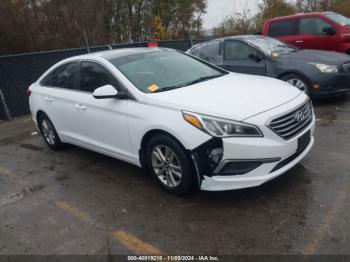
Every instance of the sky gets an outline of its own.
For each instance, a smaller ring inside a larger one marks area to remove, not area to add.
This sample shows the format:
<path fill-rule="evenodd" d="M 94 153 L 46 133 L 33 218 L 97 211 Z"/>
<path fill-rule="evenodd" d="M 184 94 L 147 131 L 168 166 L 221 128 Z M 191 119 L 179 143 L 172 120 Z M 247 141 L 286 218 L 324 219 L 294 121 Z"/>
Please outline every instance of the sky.
<path fill-rule="evenodd" d="M 253 15 L 256 11 L 256 7 L 258 0 L 208 0 L 207 14 L 204 17 L 204 29 L 210 29 L 220 24 L 220 23 L 226 16 L 235 12 L 241 12 L 245 9 L 251 9 Z"/>

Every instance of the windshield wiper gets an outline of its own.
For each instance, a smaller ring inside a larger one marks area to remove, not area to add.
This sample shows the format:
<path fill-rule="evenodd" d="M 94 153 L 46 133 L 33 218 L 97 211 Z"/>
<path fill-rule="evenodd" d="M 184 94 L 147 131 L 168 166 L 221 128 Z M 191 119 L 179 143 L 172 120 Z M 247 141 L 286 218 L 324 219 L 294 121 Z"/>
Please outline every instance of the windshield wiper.
<path fill-rule="evenodd" d="M 195 80 L 178 85 L 166 87 L 164 87 L 152 93 L 157 93 L 161 92 L 168 91 L 184 87 L 198 83 L 223 76 L 225 74 L 221 74 L 217 75 L 214 75 L 202 77 Z"/>
<path fill-rule="evenodd" d="M 220 77 L 224 75 L 225 74 L 220 74 L 218 75 L 214 75 L 202 77 L 192 81 L 185 83 L 184 86 L 187 86 L 195 84 L 206 81 L 212 79 Z"/>
<path fill-rule="evenodd" d="M 168 91 L 176 89 L 183 87 L 182 85 L 176 85 L 178 86 L 174 86 L 164 87 L 159 89 L 151 93 L 156 93 Z"/>

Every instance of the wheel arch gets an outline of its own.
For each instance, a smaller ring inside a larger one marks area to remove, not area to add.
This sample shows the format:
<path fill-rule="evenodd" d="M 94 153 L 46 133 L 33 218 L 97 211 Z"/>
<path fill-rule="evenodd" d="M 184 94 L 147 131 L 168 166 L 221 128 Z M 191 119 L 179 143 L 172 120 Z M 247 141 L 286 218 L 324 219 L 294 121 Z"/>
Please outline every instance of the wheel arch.
<path fill-rule="evenodd" d="M 282 78 L 285 76 L 290 75 L 294 75 L 298 76 L 303 79 L 306 83 L 308 87 L 307 95 L 308 93 L 308 95 L 312 94 L 313 90 L 312 92 L 313 81 L 307 76 L 303 73 L 295 70 L 296 71 L 291 71 L 285 72 L 279 75 L 278 78 L 279 80 L 284 81 Z"/>
<path fill-rule="evenodd" d="M 173 135 L 166 131 L 161 129 L 154 129 L 147 131 L 142 138 L 139 147 L 139 157 L 141 166 L 144 168 L 146 167 L 146 149 L 145 151 L 148 142 L 151 138 L 157 135 L 165 135 L 170 137 L 179 143 L 179 144 L 187 153 L 189 152 L 185 147 L 181 141 Z"/>
<path fill-rule="evenodd" d="M 57 136 L 58 141 L 55 142 L 59 143 L 53 146 L 51 144 L 51 146 L 49 145 L 50 148 L 56 151 L 57 150 L 59 150 L 63 148 L 63 143 L 61 138 L 56 129 L 56 128 L 52 122 L 52 121 L 50 118 L 43 110 L 39 109 L 36 113 L 36 115 L 37 127 L 41 134 L 43 134 L 41 126 L 40 119 L 43 117 L 47 119 L 51 124 L 53 128 L 53 132 L 54 131 L 56 136 Z"/>
<path fill-rule="evenodd" d="M 47 116 L 48 117 L 46 113 L 42 110 L 38 110 L 36 114 L 36 119 L 38 123 L 40 117 L 43 116 Z"/>
<path fill-rule="evenodd" d="M 280 80 L 282 80 L 283 77 L 287 75 L 293 74 L 297 75 L 301 77 L 307 81 L 308 81 L 309 85 L 312 82 L 309 77 L 308 77 L 303 73 L 299 71 L 295 70 L 291 71 L 287 71 L 279 74 L 276 78 Z"/>
<path fill-rule="evenodd" d="M 146 172 L 147 170 L 146 157 L 146 147 L 149 140 L 153 137 L 157 135 L 164 135 L 168 136 L 173 139 L 177 142 L 179 143 L 180 147 L 182 147 L 190 162 L 191 167 L 196 177 L 196 187 L 200 188 L 201 183 L 201 179 L 196 162 L 192 155 L 192 151 L 190 149 L 186 149 L 184 145 L 180 140 L 170 133 L 164 130 L 160 129 L 152 129 L 145 133 L 141 141 L 139 152 L 139 158 L 141 166 Z"/>

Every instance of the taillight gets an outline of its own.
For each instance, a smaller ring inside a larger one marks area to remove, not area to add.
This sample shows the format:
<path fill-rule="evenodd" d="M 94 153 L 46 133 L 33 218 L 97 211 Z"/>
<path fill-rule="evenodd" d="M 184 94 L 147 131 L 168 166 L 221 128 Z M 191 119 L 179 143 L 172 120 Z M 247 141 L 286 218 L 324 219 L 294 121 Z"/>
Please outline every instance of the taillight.
<path fill-rule="evenodd" d="M 32 92 L 29 87 L 26 92 L 27 96 L 30 97 L 32 93 Z"/>

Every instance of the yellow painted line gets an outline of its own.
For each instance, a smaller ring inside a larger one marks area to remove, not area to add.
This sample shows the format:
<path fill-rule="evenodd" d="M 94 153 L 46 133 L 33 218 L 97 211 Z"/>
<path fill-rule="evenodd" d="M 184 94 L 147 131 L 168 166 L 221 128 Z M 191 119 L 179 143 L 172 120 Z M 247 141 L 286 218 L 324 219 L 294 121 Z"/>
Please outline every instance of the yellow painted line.
<path fill-rule="evenodd" d="M 143 255 L 164 255 L 164 252 L 163 252 L 159 249 L 141 240 L 135 236 L 132 235 L 121 230 L 117 230 L 112 233 L 113 238 L 119 242 L 127 248 L 132 251 L 136 254 Z"/>
<path fill-rule="evenodd" d="M 135 236 L 132 235 L 122 230 L 117 230 L 111 233 L 113 238 L 128 249 L 136 254 L 145 255 L 162 255 L 166 254 L 156 247 L 143 241 Z M 53 203 L 59 208 L 85 222 L 94 223 L 93 220 L 89 214 L 70 204 L 65 201 L 61 200 L 57 200 Z M 103 226 L 100 227 L 103 228 Z"/>
<path fill-rule="evenodd" d="M 60 200 L 56 200 L 55 203 L 55 205 L 61 209 L 83 221 L 89 222 L 92 223 L 93 221 L 91 217 L 85 212 L 76 207 L 75 207 L 68 203 L 64 201 Z"/>
<path fill-rule="evenodd" d="M 323 218 L 321 223 L 317 229 L 313 238 L 309 244 L 306 247 L 303 252 L 304 255 L 311 255 L 316 254 L 316 253 L 319 249 L 322 241 L 329 231 L 337 216 L 338 211 L 340 210 L 344 203 L 346 198 L 346 191 L 340 191 L 337 196 L 334 205 L 328 210 Z"/>

